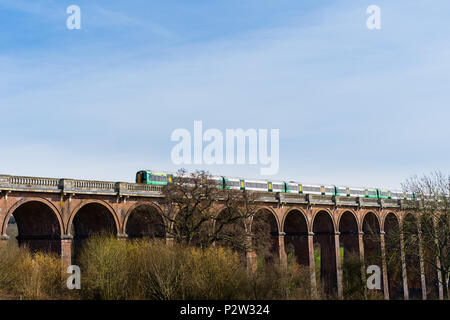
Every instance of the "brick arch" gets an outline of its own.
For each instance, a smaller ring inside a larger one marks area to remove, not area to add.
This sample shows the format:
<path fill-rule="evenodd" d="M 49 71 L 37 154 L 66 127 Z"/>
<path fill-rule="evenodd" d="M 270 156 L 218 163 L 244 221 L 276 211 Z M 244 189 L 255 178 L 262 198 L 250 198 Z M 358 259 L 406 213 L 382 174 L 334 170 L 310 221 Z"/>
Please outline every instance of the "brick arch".
<path fill-rule="evenodd" d="M 384 230 L 381 229 L 382 228 L 381 219 L 379 215 L 376 211 L 370 210 L 366 211 L 365 211 L 361 217 L 361 222 L 360 220 L 361 226 L 361 231 L 363 231 L 364 221 L 365 217 L 370 213 L 374 214 L 377 220 L 378 224 L 378 225 L 380 229 L 380 232 Z"/>
<path fill-rule="evenodd" d="M 362 225 L 356 213 L 353 209 L 345 209 L 340 212 L 337 218 L 336 227 L 337 225 L 337 231 L 339 231 L 342 217 L 347 212 L 352 214 L 356 222 L 358 232 L 362 230 Z"/>
<path fill-rule="evenodd" d="M 21 199 L 16 201 L 9 209 L 6 215 L 2 224 L 1 234 L 6 236 L 6 233 L 8 222 L 10 218 L 13 214 L 16 209 L 25 204 L 31 202 L 38 202 L 43 204 L 49 207 L 50 209 L 55 215 L 58 221 L 59 226 L 60 230 L 60 236 L 62 236 L 64 232 L 63 220 L 62 219 L 61 214 L 57 207 L 50 201 L 44 198 L 38 197 L 30 197 L 32 198 Z"/>
<path fill-rule="evenodd" d="M 279 233 L 281 229 L 280 227 L 280 223 L 279 219 L 277 215 L 271 207 L 266 206 L 262 206 L 258 208 L 255 214 L 252 219 L 253 220 L 255 216 L 257 216 L 260 211 L 265 210 L 269 211 L 275 219 L 277 226 L 277 228 Z"/>
<path fill-rule="evenodd" d="M 385 231 L 385 225 L 386 219 L 388 215 L 393 214 L 397 220 L 399 227 L 401 226 L 401 220 L 400 215 L 396 212 L 392 210 L 388 210 L 390 211 L 386 211 L 381 217 L 380 229 L 381 231 Z"/>
<path fill-rule="evenodd" d="M 333 224 L 334 233 L 335 232 L 339 231 L 338 230 L 336 227 L 336 222 L 333 214 L 329 209 L 323 208 L 317 208 L 319 209 L 315 209 L 312 216 L 310 227 L 311 229 L 308 231 L 313 232 L 314 222 L 315 219 L 318 213 L 322 212 L 326 212 L 329 216 Z"/>
<path fill-rule="evenodd" d="M 288 215 L 291 211 L 299 211 L 305 219 L 307 227 L 307 230 L 310 231 L 311 229 L 307 215 L 303 209 L 298 207 L 293 207 L 286 210 L 283 216 L 280 224 L 281 224 L 280 232 L 284 232 L 285 222 Z"/>
<path fill-rule="evenodd" d="M 102 200 L 85 200 L 87 201 L 82 201 L 78 206 L 74 208 L 70 214 L 70 217 L 66 226 L 65 234 L 70 235 L 70 232 L 73 221 L 74 218 L 79 211 L 81 209 L 85 206 L 93 203 L 98 204 L 103 206 L 109 211 L 112 216 L 114 220 L 116 229 L 118 233 L 122 230 L 122 225 L 121 227 L 120 221 L 113 207 L 106 202 Z"/>
<path fill-rule="evenodd" d="M 308 266 L 310 262 L 309 259 L 309 223 L 306 212 L 300 208 L 294 207 L 292 208 L 288 208 L 285 213 L 282 220 L 282 231 L 284 234 L 284 254 L 294 256 L 298 265 Z"/>
<path fill-rule="evenodd" d="M 128 208 L 126 213 L 122 222 L 122 229 L 120 230 L 124 235 L 126 232 L 126 228 L 128 220 L 133 211 L 139 207 L 144 206 L 149 206 L 154 208 L 158 213 L 161 217 L 165 225 L 167 223 L 164 218 L 162 213 L 163 211 L 161 207 L 156 203 L 152 202 L 137 202 Z"/>
<path fill-rule="evenodd" d="M 405 220 L 408 216 L 411 216 L 419 227 L 419 223 L 418 218 L 414 213 L 408 212 L 404 212 L 401 216 L 400 222 L 400 226 L 402 227 Z"/>

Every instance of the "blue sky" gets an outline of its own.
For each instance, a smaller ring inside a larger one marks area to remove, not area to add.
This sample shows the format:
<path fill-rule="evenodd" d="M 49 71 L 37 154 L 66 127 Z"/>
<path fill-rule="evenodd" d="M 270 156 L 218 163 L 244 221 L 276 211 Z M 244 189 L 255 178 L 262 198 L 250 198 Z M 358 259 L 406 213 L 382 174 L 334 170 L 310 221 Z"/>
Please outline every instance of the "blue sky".
<path fill-rule="evenodd" d="M 258 0 L 122 1 L 62 0 L 46 1 L 0 0 L 0 99 L 1 127 L 0 172 L 8 174 L 132 181 L 136 171 L 142 168 L 174 171 L 179 167 L 171 163 L 170 152 L 175 143 L 170 141 L 171 132 L 179 127 L 193 131 L 193 120 L 202 120 L 205 128 L 280 129 L 280 171 L 274 178 L 316 183 L 397 188 L 407 177 L 436 170 L 450 171 L 449 125 L 450 69 L 450 1 L 427 1 L 318 1 Z M 190 170 L 202 168 L 218 174 L 259 178 L 259 166 L 205 166 L 185 166 Z M 366 8 L 372 4 L 380 5 L 382 29 L 374 31 L 366 28 Z M 81 7 L 82 30 L 68 30 L 66 9 L 71 3 Z"/>

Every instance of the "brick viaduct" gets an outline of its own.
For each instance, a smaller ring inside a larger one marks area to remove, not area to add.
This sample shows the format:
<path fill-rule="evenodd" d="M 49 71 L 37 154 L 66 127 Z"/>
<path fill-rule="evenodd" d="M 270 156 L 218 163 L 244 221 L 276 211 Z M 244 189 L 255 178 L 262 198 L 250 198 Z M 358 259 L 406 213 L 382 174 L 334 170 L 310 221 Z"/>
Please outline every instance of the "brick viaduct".
<path fill-rule="evenodd" d="M 364 265 L 375 264 L 380 266 L 382 271 L 382 293 L 386 299 L 412 299 L 443 298 L 443 288 L 433 279 L 429 279 L 423 259 L 412 260 L 405 257 L 403 240 L 398 244 L 401 251 L 401 275 L 391 274 L 387 263 L 386 242 L 390 230 L 401 227 L 404 219 L 413 218 L 402 210 L 406 204 L 403 200 L 375 199 L 316 195 L 263 193 L 258 199 L 261 209 L 255 217 L 267 215 L 271 222 L 273 249 L 284 263 L 287 258 L 287 251 L 293 253 L 299 263 L 309 267 L 313 292 L 320 281 L 325 291 L 334 293 L 339 297 L 343 296 L 342 248 L 344 248 L 343 260 L 350 251 L 358 254 Z M 33 250 L 50 250 L 60 254 L 65 265 L 71 264 L 74 248 L 79 240 L 107 229 L 123 239 L 143 232 L 149 220 L 138 220 L 137 209 L 144 207 L 161 219 L 161 187 L 131 183 L 0 175 L 0 245 L 4 245 L 9 238 L 7 234 L 8 221 L 13 214 L 18 226 L 18 241 L 20 245 L 26 244 Z M 321 253 L 319 276 L 316 270 L 314 252 L 318 247 Z M 380 261 L 368 261 L 369 252 L 379 252 Z M 420 275 L 409 272 L 409 263 L 418 264 Z M 255 254 L 249 253 L 247 258 L 251 261 Z M 377 235 L 378 241 L 374 241 L 373 233 Z M 431 278 L 440 276 L 435 273 Z"/>

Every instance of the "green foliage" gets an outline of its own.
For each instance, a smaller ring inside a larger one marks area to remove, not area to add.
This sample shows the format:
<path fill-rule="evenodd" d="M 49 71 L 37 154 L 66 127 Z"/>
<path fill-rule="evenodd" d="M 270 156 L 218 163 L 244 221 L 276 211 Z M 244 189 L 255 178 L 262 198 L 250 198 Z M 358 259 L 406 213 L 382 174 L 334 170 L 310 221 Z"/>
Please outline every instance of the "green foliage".
<path fill-rule="evenodd" d="M 359 300 L 365 299 L 365 290 L 366 286 L 361 276 L 361 270 L 362 272 L 360 257 L 358 253 L 351 252 L 347 254 L 343 260 L 343 292 L 344 298 L 350 300 L 354 299 Z"/>

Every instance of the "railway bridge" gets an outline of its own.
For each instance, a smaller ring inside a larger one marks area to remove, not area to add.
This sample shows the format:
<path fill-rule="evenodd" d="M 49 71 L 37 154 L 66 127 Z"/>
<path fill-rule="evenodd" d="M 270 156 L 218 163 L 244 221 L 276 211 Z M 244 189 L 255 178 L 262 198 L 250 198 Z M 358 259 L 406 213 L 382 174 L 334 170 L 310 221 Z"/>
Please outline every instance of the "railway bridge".
<path fill-rule="evenodd" d="M 400 228 L 405 219 L 412 219 L 411 215 L 405 212 L 406 200 L 360 198 L 356 197 L 312 195 L 285 193 L 278 194 L 266 192 L 258 198 L 259 212 L 254 216 L 269 218 L 274 250 L 282 262 L 286 261 L 288 253 L 292 253 L 301 265 L 309 266 L 312 291 L 319 287 L 328 292 L 332 292 L 339 298 L 343 296 L 345 277 L 342 266 L 345 259 L 352 253 L 360 257 L 364 278 L 366 265 L 378 265 L 382 270 L 381 292 L 386 299 L 418 299 L 443 298 L 443 288 L 435 281 L 439 274 L 426 272 L 427 267 L 422 259 L 407 258 L 404 253 L 405 242 L 399 240 L 401 272 L 391 271 L 387 259 L 389 255 L 386 241 L 390 231 Z M 151 224 L 160 219 L 163 208 L 161 186 L 139 184 L 133 183 L 0 175 L 0 246 L 8 242 L 8 223 L 13 215 L 17 223 L 19 245 L 27 245 L 30 249 L 53 251 L 60 255 L 65 265 L 70 265 L 78 242 L 92 234 L 104 231 L 109 231 L 124 239 L 156 230 Z M 249 263 L 256 257 L 251 251 L 247 256 Z M 412 267 L 419 269 L 421 273 L 408 272 Z M 143 212 L 152 215 L 151 219 L 143 216 Z M 316 259 L 319 251 L 320 260 Z"/>

